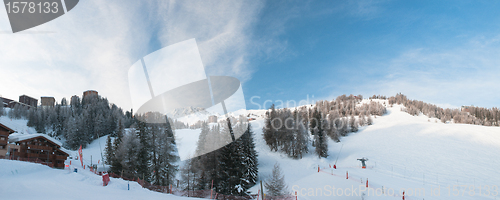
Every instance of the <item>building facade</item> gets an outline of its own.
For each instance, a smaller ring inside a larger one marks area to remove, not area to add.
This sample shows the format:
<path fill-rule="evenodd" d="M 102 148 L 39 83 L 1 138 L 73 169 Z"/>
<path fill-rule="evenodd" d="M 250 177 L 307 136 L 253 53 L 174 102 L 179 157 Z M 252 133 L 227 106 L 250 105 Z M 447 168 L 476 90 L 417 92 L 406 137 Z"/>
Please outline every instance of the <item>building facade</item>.
<path fill-rule="evenodd" d="M 41 134 L 14 134 L 9 137 L 9 142 L 15 144 L 15 147 L 9 152 L 10 156 L 10 159 L 26 161 L 41 163 L 48 166 L 56 168 L 64 168 L 65 165 L 64 162 L 67 158 L 70 155 L 62 150 L 61 151 L 61 146 L 53 139 L 45 135 Z"/>
<path fill-rule="evenodd" d="M 0 106 L 8 107 L 9 103 L 15 101 L 7 98 L 1 97 L 0 97 Z"/>
<path fill-rule="evenodd" d="M 97 97 L 98 93 L 98 92 L 94 90 L 86 90 L 88 91 L 84 91 L 83 94 L 82 98 L 86 98 L 84 97 L 91 95 L 96 95 Z"/>
<path fill-rule="evenodd" d="M 15 131 L 4 125 L 0 123 L 0 158 L 4 158 L 6 155 L 8 151 L 8 139 L 10 134 L 15 132 Z"/>
<path fill-rule="evenodd" d="M 54 107 L 55 103 L 55 98 L 53 97 L 41 97 L 41 105 L 43 106 L 50 107 Z"/>
<path fill-rule="evenodd" d="M 20 96 L 19 97 L 19 102 L 30 106 L 33 107 L 37 107 L 38 103 L 38 100 L 34 98 L 30 97 L 26 95 L 22 95 Z"/>
<path fill-rule="evenodd" d="M 213 115 L 211 116 L 209 116 L 208 119 L 208 123 L 217 123 L 218 118 L 216 117 L 218 116 Z"/>

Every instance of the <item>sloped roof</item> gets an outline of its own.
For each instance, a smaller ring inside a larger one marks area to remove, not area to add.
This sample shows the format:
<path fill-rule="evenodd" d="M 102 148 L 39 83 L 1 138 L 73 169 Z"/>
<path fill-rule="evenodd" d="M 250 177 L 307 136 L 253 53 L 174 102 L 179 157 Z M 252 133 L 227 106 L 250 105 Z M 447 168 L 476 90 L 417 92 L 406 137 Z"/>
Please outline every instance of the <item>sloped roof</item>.
<path fill-rule="evenodd" d="M 4 128 L 5 129 L 11 133 L 14 133 L 15 131 L 1 123 L 0 122 L 0 127 Z"/>
<path fill-rule="evenodd" d="M 37 134 L 28 134 L 14 133 L 9 136 L 9 142 L 18 142 L 22 141 L 39 137 L 43 137 L 44 138 L 48 141 L 60 147 L 62 146 L 62 143 L 51 137 L 45 134 L 35 133 Z"/>
<path fill-rule="evenodd" d="M 62 148 L 59 148 L 55 150 L 63 153 L 69 156 L 70 155 L 69 152 L 66 152 L 68 151 Z"/>

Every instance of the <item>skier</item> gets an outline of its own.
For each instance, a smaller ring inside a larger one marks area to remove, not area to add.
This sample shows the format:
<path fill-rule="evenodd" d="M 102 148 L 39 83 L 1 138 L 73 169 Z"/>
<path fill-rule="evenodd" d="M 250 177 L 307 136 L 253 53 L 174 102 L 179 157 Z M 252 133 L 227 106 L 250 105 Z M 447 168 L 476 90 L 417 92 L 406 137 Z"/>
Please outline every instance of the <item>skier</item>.
<path fill-rule="evenodd" d="M 366 163 L 364 162 L 368 161 L 368 159 L 363 157 L 364 158 L 358 159 L 356 159 L 362 162 L 362 168 L 365 169 L 366 169 Z"/>

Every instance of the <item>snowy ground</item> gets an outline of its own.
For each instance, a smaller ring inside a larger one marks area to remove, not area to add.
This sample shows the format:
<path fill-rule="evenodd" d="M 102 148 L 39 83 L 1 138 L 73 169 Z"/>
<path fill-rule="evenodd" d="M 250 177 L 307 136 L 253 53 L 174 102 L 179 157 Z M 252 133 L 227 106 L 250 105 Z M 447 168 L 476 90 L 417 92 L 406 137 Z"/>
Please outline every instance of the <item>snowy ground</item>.
<path fill-rule="evenodd" d="M 318 159 L 315 155 L 310 155 L 300 160 L 292 160 L 278 153 L 270 152 L 261 136 L 262 130 L 256 127 L 262 127 L 263 119 L 252 123 L 256 137 L 259 154 L 259 172 L 262 179 L 268 176 L 274 163 L 278 162 L 283 169 L 289 188 L 293 192 L 297 191 L 300 199 L 330 199 L 343 191 L 342 199 L 361 199 L 361 197 L 346 197 L 347 193 L 352 194 L 352 188 L 356 188 L 359 196 L 360 186 L 364 191 L 367 177 L 369 181 L 369 188 L 378 189 L 379 195 L 365 191 L 365 199 L 401 199 L 402 190 L 406 191 L 406 199 L 492 199 L 499 198 L 500 174 L 498 170 L 500 162 L 495 159 L 500 151 L 500 128 L 458 124 L 444 124 L 424 116 L 415 117 L 401 111 L 401 106 L 396 105 L 392 108 L 388 107 L 388 114 L 381 117 L 374 118 L 374 125 L 361 128 L 359 132 L 343 138 L 341 143 L 329 142 L 329 157 L 325 159 Z M 355 159 L 363 157 L 368 158 L 368 169 L 361 169 L 361 163 Z M 339 158 L 336 170 L 329 167 L 334 164 L 342 144 L 343 148 Z M 349 174 L 349 180 L 345 180 L 347 170 Z M 255 187 L 251 190 L 256 192 L 259 187 Z M 318 173 L 318 164 L 322 171 Z M 382 187 L 386 189 L 382 195 Z M 392 191 L 393 195 L 387 195 Z"/>
<path fill-rule="evenodd" d="M 0 189 L 1 199 L 17 200 L 34 199 L 107 199 L 166 199 L 179 200 L 192 198 L 181 197 L 150 191 L 143 188 L 135 182 L 130 182 L 130 190 L 128 190 L 128 182 L 120 179 L 111 178 L 109 185 L 105 187 L 102 186 L 102 178 L 86 170 L 79 169 L 77 174 L 68 169 L 65 170 L 53 169 L 43 165 L 18 161 L 4 160 L 0 160 Z"/>
<path fill-rule="evenodd" d="M 392 107 L 387 107 L 388 113 L 381 117 L 373 118 L 374 122 L 373 126 L 361 127 L 359 131 L 341 139 L 341 143 L 329 142 L 329 157 L 321 160 L 311 153 L 300 160 L 290 159 L 280 153 L 270 152 L 262 137 L 263 111 L 247 111 L 258 119 L 251 122 L 255 136 L 257 150 L 259 154 L 259 179 L 265 181 L 271 172 L 273 166 L 277 161 L 283 169 L 290 192 L 297 191 L 300 199 L 361 199 L 361 193 L 365 193 L 364 199 L 401 199 L 402 189 L 406 191 L 406 199 L 500 199 L 499 188 L 500 173 L 498 169 L 500 161 L 496 160 L 500 151 L 500 128 L 460 124 L 445 124 L 424 116 L 413 116 L 401 111 L 401 106 L 396 105 Z M 101 178 L 81 169 L 77 174 L 64 170 L 56 170 L 40 165 L 14 161 L 0 160 L 0 194 L 8 199 L 25 199 L 54 196 L 73 199 L 93 198 L 160 199 L 174 199 L 181 198 L 149 191 L 142 189 L 139 185 L 131 183 L 131 191 L 127 191 L 127 182 L 113 178 L 109 187 L 103 187 Z M 199 130 L 176 130 L 180 155 L 188 155 L 195 150 Z M 106 136 L 90 144 L 83 152 L 85 164 L 89 164 L 91 155 L 95 164 L 100 158 L 100 149 L 104 149 Z M 26 122 L 21 120 L 17 121 L 2 117 L 0 121 L 16 130 L 28 132 L 31 130 L 25 127 Z M 355 159 L 365 157 L 369 159 L 367 169 L 361 169 L 360 162 Z M 366 181 L 367 177 L 369 181 L 369 189 L 375 189 L 366 192 Z M 330 168 L 338 157 L 337 169 Z M 256 186 L 250 189 L 255 194 L 260 187 Z M 322 172 L 317 172 L 320 165 Z M 346 179 L 347 170 L 350 178 Z M 25 189 L 31 191 L 22 193 Z"/>
<path fill-rule="evenodd" d="M 15 119 L 10 119 L 5 115 L 0 117 L 0 123 L 1 123 L 10 128 L 18 133 L 31 134 L 37 133 L 35 129 L 31 127 L 26 126 L 28 120 L 22 119 L 17 120 Z"/>

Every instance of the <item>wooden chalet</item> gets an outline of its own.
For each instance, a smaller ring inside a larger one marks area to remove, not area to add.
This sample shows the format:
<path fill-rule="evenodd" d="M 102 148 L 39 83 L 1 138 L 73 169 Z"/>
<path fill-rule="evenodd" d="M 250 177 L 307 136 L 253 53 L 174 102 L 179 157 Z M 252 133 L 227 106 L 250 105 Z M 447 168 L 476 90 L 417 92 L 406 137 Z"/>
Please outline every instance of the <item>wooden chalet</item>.
<path fill-rule="evenodd" d="M 0 123 L 0 158 L 2 158 L 6 156 L 8 147 L 8 139 L 10 134 L 15 132 L 15 131 L 4 125 Z"/>
<path fill-rule="evenodd" d="M 12 134 L 10 138 L 9 137 L 9 142 L 14 143 L 18 146 L 18 150 L 16 152 L 15 149 L 10 154 L 12 159 L 26 161 L 35 162 L 47 165 L 51 167 L 58 168 L 64 168 L 65 165 L 64 162 L 67 158 L 69 154 L 63 151 L 57 141 L 45 135 L 41 134 Z"/>

